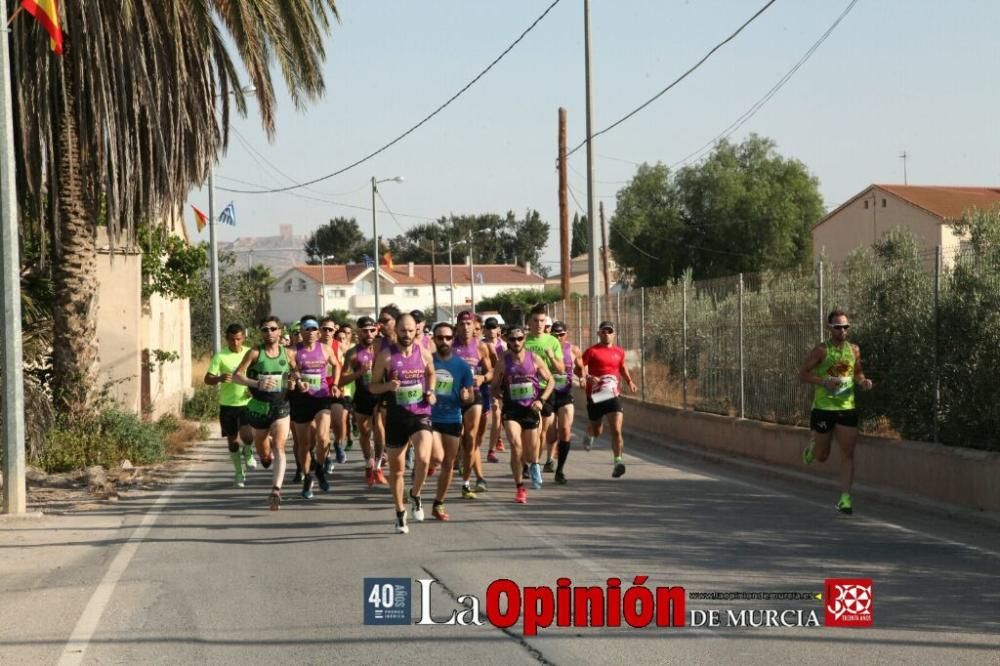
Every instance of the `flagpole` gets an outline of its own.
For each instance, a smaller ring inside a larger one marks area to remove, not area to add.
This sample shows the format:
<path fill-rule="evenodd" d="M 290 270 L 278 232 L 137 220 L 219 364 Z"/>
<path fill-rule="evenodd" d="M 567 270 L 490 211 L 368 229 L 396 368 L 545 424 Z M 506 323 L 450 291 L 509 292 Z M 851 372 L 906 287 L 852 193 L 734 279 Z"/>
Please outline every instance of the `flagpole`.
<path fill-rule="evenodd" d="M 2 514 L 26 514 L 26 477 L 24 407 L 19 242 L 16 193 L 14 141 L 11 84 L 8 42 L 8 28 L 4 27 L 0 29 L 0 163 L 3 167 L 0 171 L 0 291 L 2 295 L 4 338 L 0 347 L 0 362 L 2 366 L 3 469 Z"/>
<path fill-rule="evenodd" d="M 216 228 L 214 160 L 209 166 L 208 183 L 209 211 L 208 221 L 210 236 L 210 272 L 212 308 L 213 353 L 219 353 L 221 349 L 221 332 L 220 299 L 218 251 Z"/>

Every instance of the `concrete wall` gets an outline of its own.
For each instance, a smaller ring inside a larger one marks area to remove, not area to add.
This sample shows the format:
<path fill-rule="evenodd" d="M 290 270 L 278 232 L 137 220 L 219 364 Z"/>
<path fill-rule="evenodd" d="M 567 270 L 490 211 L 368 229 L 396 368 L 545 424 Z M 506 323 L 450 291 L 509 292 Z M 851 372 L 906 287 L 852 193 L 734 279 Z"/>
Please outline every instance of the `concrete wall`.
<path fill-rule="evenodd" d="M 950 447 L 926 443 L 884 439 L 861 436 L 855 454 L 855 481 L 866 485 L 907 492 L 941 502 L 986 511 L 1000 511 L 1000 453 Z M 835 450 L 825 464 L 802 465 L 801 452 L 810 439 L 807 429 L 691 411 L 645 403 L 626 397 L 626 429 L 654 436 L 662 436 L 716 452 L 730 453 L 822 477 L 835 478 L 839 469 L 839 453 Z"/>
<path fill-rule="evenodd" d="M 179 414 L 184 400 L 191 388 L 190 309 L 188 299 L 170 301 L 158 295 L 153 295 L 143 309 L 140 346 L 140 353 L 143 357 L 141 402 L 143 410 L 155 418 L 167 413 Z M 152 352 L 157 349 L 177 353 L 179 359 L 158 365 Z"/>
<path fill-rule="evenodd" d="M 141 255 L 134 251 L 116 249 L 114 254 L 107 250 L 106 237 L 101 229 L 98 240 L 98 290 L 97 334 L 100 350 L 100 368 L 98 378 L 98 391 L 106 387 L 110 397 L 127 409 L 139 413 L 141 406 L 141 362 L 140 341 L 142 336 L 141 297 Z"/>

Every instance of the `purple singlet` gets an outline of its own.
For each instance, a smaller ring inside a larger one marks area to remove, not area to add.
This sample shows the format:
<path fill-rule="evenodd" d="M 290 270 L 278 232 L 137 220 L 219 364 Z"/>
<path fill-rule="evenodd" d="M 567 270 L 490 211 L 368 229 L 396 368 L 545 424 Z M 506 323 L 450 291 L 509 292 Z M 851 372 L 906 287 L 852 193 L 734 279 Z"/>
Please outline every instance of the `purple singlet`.
<path fill-rule="evenodd" d="M 394 345 L 390 347 L 391 354 L 388 373 L 389 379 L 396 379 L 402 384 L 392 395 L 391 401 L 394 405 L 416 415 L 429 416 L 433 407 L 428 403 L 424 394 L 427 389 L 425 378 L 426 366 L 419 345 L 412 345 L 410 356 L 404 356 L 399 346 Z"/>
<path fill-rule="evenodd" d="M 527 407 L 539 398 L 539 384 L 532 352 L 524 351 L 525 359 L 521 362 L 517 362 L 511 352 L 504 353 L 505 375 L 505 397 L 511 402 Z"/>
<path fill-rule="evenodd" d="M 307 350 L 301 343 L 296 346 L 296 361 L 302 381 L 308 386 L 308 392 L 310 396 L 322 398 L 330 397 L 329 389 L 326 381 L 328 364 L 326 355 L 321 344 L 317 342 L 312 351 Z"/>

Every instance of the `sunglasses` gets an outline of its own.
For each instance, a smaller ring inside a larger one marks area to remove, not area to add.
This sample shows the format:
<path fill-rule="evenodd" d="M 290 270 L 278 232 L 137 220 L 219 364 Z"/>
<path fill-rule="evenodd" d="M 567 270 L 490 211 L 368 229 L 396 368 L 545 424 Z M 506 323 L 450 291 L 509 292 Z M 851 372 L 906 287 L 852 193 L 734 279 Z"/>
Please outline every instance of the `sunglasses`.
<path fill-rule="evenodd" d="M 435 338 L 436 340 L 447 341 L 452 341 L 454 337 L 453 335 L 436 335 Z"/>
<path fill-rule="evenodd" d="M 262 332 L 274 332 L 280 330 L 280 328 L 278 327 L 272 327 L 264 326 L 260 328 L 261 333 Z"/>
<path fill-rule="evenodd" d="M 324 326 L 323 328 L 322 326 L 322 330 L 328 332 L 333 332 L 337 331 L 337 329 L 333 327 L 328 327 Z"/>
<path fill-rule="evenodd" d="M 368 327 L 359 329 L 360 332 L 372 333 L 373 334 L 377 332 L 377 329 L 373 327 L 371 328 L 366 328 Z"/>
<path fill-rule="evenodd" d="M 316 332 L 320 329 L 311 327 L 309 328 L 304 328 L 303 327 L 302 332 Z"/>
<path fill-rule="evenodd" d="M 833 329 L 843 330 L 847 330 L 850 328 L 850 324 L 840 324 L 838 325 L 831 325 L 832 330 Z"/>
<path fill-rule="evenodd" d="M 600 333 L 605 333 L 612 334 L 615 332 L 614 329 L 606 328 L 602 329 L 600 329 Z"/>
<path fill-rule="evenodd" d="M 507 341 L 516 342 L 521 342 L 526 338 L 523 336 L 509 336 Z"/>

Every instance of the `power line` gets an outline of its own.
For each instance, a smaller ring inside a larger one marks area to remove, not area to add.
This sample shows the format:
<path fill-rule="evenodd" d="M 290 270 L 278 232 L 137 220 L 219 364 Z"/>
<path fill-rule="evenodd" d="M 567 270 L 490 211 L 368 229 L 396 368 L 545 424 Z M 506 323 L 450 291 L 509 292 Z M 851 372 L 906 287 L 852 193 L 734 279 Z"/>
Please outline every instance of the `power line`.
<path fill-rule="evenodd" d="M 643 255 L 655 261 L 661 261 L 660 258 L 650 254 L 641 248 L 637 246 L 619 230 L 609 223 L 609 227 L 634 249 Z M 572 188 L 567 185 L 567 189 L 580 212 L 585 216 L 586 214 L 575 194 Z"/>
<path fill-rule="evenodd" d="M 748 19 L 735 31 L 708 51 L 703 57 L 671 83 L 653 96 L 615 122 L 590 136 L 590 141 L 623 123 L 647 107 L 690 75 L 709 59 L 714 53 L 737 36 L 748 26 L 774 4 L 777 0 L 767 0 L 769 1 Z M 574 153 L 587 143 L 587 138 L 567 153 L 567 157 Z"/>
<path fill-rule="evenodd" d="M 301 188 L 335 177 L 364 163 L 391 147 L 422 126 L 447 107 L 482 78 L 527 36 L 562 0 L 554 0 L 508 47 L 462 88 L 420 121 L 384 145 L 365 156 L 329 174 L 303 182 L 279 188 L 252 190 L 226 190 L 246 194 L 258 194 L 280 192 Z"/>
<path fill-rule="evenodd" d="M 805 53 L 799 60 L 767 93 L 720 133 L 712 139 L 685 157 L 670 165 L 671 170 L 690 161 L 710 148 L 720 140 L 731 135 L 743 125 L 754 115 L 776 94 L 813 55 L 857 4 L 858 0 L 852 0 L 845 9 L 820 37 Z"/>

